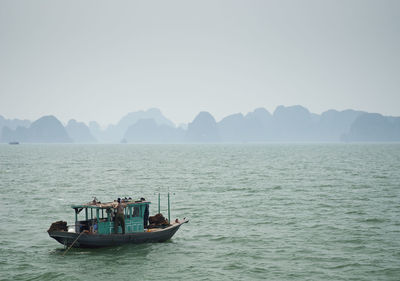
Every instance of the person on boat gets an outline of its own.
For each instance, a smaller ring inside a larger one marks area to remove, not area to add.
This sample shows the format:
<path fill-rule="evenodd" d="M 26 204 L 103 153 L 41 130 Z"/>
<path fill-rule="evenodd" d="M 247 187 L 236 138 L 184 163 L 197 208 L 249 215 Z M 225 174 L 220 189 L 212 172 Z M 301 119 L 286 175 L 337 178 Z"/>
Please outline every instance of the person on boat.
<path fill-rule="evenodd" d="M 146 204 L 144 214 L 144 228 L 147 228 L 148 224 L 149 214 L 149 206 L 150 205 Z M 141 201 L 145 201 L 145 197 L 144 199 L 142 196 Z"/>
<path fill-rule="evenodd" d="M 122 233 L 125 234 L 125 227 L 124 212 L 125 204 L 122 203 L 120 198 L 117 199 L 118 203 L 117 208 L 116 206 L 117 212 L 115 218 L 114 225 L 114 229 L 115 233 L 118 233 L 118 227 L 120 223 L 122 229 Z"/>

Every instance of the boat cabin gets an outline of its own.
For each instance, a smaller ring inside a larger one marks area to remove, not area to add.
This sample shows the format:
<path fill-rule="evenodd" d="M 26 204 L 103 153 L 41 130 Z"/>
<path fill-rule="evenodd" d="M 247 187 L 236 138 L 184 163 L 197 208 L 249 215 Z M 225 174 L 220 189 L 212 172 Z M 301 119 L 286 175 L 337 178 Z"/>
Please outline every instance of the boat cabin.
<path fill-rule="evenodd" d="M 102 203 L 94 201 L 90 203 L 81 205 L 74 205 L 70 206 L 75 210 L 75 232 L 78 233 L 85 231 L 92 233 L 108 235 L 114 233 L 114 219 L 116 210 L 117 202 Z M 125 227 L 125 233 L 144 232 L 144 215 L 146 207 L 149 207 L 150 201 L 126 201 L 122 203 L 126 205 L 124 209 Z M 118 233 L 122 233 L 122 229 L 120 225 L 118 228 Z M 82 212 L 84 215 L 84 219 L 79 219 L 79 216 L 82 216 Z"/>

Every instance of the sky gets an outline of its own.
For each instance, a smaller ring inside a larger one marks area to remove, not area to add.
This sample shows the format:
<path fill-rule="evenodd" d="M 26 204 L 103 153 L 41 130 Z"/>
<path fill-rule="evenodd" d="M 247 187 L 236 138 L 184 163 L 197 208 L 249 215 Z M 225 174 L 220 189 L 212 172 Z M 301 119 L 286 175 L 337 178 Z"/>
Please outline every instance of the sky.
<path fill-rule="evenodd" d="M 216 0 L 146 1 L 15 1 L 1 0 L 0 5 L 0 114 L 7 118 L 34 119 L 51 114 L 65 122 L 72 118 L 86 122 L 95 120 L 104 125 L 117 122 L 121 117 L 129 112 L 157 107 L 176 124 L 191 122 L 199 111 L 208 111 L 218 120 L 230 114 L 239 112 L 246 113 L 262 106 L 272 113 L 278 105 L 302 105 L 317 114 L 330 109 L 344 110 L 350 108 L 400 117 L 400 1 L 374 0 L 331 0 L 223 1 Z"/>

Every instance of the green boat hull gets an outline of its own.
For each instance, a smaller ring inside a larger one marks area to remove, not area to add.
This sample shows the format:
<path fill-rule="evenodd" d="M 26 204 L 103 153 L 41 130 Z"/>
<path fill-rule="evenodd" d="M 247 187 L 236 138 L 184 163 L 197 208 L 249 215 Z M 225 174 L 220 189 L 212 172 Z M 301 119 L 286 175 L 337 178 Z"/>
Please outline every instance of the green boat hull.
<path fill-rule="evenodd" d="M 148 243 L 163 242 L 169 240 L 178 230 L 182 224 L 189 221 L 183 221 L 185 222 L 176 223 L 163 229 L 157 229 L 156 231 L 121 234 L 107 234 L 107 235 L 87 233 L 79 233 L 63 231 L 50 231 L 48 235 L 65 246 L 71 246 L 77 248 L 95 248 L 117 246 L 128 244 L 135 244 Z"/>

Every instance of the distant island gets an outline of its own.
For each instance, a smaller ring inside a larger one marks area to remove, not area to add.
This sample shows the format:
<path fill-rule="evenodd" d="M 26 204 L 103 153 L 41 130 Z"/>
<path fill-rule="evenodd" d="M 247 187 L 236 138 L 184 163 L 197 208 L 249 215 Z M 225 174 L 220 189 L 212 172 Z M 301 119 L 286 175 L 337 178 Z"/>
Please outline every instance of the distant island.
<path fill-rule="evenodd" d="M 218 122 L 209 112 L 201 112 L 188 124 L 178 127 L 163 115 L 159 109 L 154 108 L 144 111 L 132 112 L 126 115 L 116 124 L 111 124 L 104 131 L 95 120 L 87 124 L 72 119 L 65 126 L 54 116 L 44 116 L 33 122 L 27 120 L 7 119 L 0 115 L 0 142 L 5 143 L 15 142 L 24 143 L 255 143 L 278 142 L 400 142 L 400 117 L 384 116 L 380 114 L 353 110 L 349 109 L 343 111 L 331 110 L 318 114 L 311 113 L 304 106 L 296 105 L 294 106 L 278 106 L 272 114 L 264 108 L 258 108 L 245 115 L 238 113 L 227 116 Z"/>

